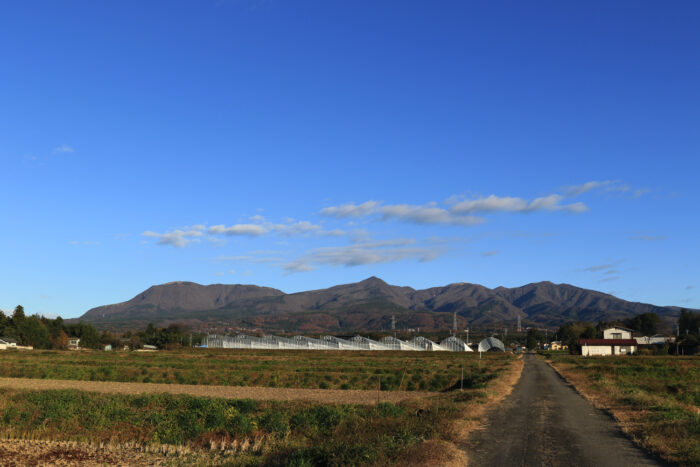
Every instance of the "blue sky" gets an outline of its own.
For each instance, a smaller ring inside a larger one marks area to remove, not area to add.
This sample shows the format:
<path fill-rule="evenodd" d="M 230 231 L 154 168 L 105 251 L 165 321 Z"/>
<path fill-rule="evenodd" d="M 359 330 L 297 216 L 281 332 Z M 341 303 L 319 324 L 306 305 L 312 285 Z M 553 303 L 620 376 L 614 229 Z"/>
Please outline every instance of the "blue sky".
<path fill-rule="evenodd" d="M 700 184 L 700 2 L 665 2 L 267 1 L 187 1 L 183 2 L 5 2 L 0 15 L 0 262 L 0 310 L 23 304 L 29 313 L 75 317 L 95 306 L 127 300 L 151 285 L 180 279 L 202 283 L 254 283 L 293 292 L 357 281 L 375 274 L 391 283 L 421 288 L 465 281 L 496 287 L 548 280 L 609 292 L 627 300 L 700 308 Z"/>

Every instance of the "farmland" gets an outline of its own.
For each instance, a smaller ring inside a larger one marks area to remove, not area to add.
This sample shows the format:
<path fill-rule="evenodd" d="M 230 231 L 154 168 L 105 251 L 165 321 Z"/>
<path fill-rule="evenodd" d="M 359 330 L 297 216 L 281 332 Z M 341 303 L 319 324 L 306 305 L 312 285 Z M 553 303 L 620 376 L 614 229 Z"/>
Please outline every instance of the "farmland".
<path fill-rule="evenodd" d="M 362 352 L 233 350 L 184 350 L 152 353 L 83 351 L 78 352 L 62 351 L 5 352 L 0 359 L 0 377 L 178 384 L 296 388 L 349 389 L 426 391 L 443 391 L 455 385 L 464 371 L 465 385 L 477 386 L 494 377 L 508 360 L 506 355 L 489 355 L 489 365 L 479 365 L 478 354 L 443 352 Z"/>
<path fill-rule="evenodd" d="M 644 447 L 667 461 L 684 465 L 700 465 L 700 358 L 694 357 L 650 356 L 590 358 L 551 355 L 551 364 L 582 393 L 596 405 L 606 409 L 612 413 L 625 431 Z"/>
<path fill-rule="evenodd" d="M 318 388 L 323 381 L 331 388 L 368 389 L 388 391 L 405 390 L 411 381 L 414 388 L 441 390 L 459 387 L 459 378 L 464 367 L 464 391 L 454 390 L 430 397 L 391 403 L 352 404 L 297 401 L 230 399 L 172 394 L 117 394 L 64 390 L 0 389 L 0 437 L 13 443 L 42 442 L 76 443 L 77 451 L 101 448 L 99 460 L 111 452 L 122 450 L 136 459 L 143 455 L 143 463 L 259 465 L 376 465 L 446 463 L 461 453 L 454 445 L 465 436 L 465 422 L 477 423 L 480 413 L 511 386 L 521 367 L 521 361 L 508 354 L 473 355 L 452 353 L 362 352 L 186 351 L 150 354 L 83 352 L 2 353 L 2 371 L 4 376 L 140 382 L 147 378 L 161 382 L 184 380 L 206 385 L 225 383 L 285 388 Z M 108 374 L 100 368 L 114 368 Z"/>

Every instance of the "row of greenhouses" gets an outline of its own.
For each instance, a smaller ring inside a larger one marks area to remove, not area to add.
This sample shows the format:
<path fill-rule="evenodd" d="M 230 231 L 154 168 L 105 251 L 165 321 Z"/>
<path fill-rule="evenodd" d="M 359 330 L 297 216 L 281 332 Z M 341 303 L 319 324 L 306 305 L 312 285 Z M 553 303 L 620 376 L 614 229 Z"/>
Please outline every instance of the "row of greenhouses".
<path fill-rule="evenodd" d="M 473 350 L 459 337 L 451 336 L 437 343 L 424 337 L 418 336 L 406 341 L 390 336 L 377 340 L 373 340 L 359 335 L 349 338 L 342 338 L 329 335 L 318 338 L 313 338 L 304 336 L 284 337 L 269 335 L 259 337 L 240 334 L 233 336 L 210 334 L 205 339 L 203 347 L 212 348 L 239 349 L 271 349 L 316 350 L 382 351 L 386 350 L 419 351 L 438 351 L 469 352 Z"/>

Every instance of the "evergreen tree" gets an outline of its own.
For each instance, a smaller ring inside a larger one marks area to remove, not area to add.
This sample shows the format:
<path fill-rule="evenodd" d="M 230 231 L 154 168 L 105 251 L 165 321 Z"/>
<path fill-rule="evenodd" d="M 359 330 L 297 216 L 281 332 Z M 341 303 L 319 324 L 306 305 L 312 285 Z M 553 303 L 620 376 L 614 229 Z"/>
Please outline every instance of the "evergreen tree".
<path fill-rule="evenodd" d="M 17 305 L 13 313 L 12 319 L 15 325 L 17 325 L 24 320 L 25 320 L 25 314 L 24 309 L 22 305 Z"/>

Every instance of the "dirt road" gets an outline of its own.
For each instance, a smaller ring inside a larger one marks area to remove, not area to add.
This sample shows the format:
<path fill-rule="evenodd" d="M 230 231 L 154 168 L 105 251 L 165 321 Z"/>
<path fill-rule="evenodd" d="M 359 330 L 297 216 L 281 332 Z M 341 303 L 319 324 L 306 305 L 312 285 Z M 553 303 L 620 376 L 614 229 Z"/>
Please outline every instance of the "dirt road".
<path fill-rule="evenodd" d="M 611 417 L 594 407 L 581 396 L 544 361 L 533 355 L 526 355 L 524 367 L 521 378 L 510 395 L 488 415 L 488 422 L 484 429 L 473 434 L 466 448 L 470 465 L 497 466 L 589 466 L 594 467 L 651 466 L 662 465 L 644 452 L 625 436 Z"/>
<path fill-rule="evenodd" d="M 247 398 L 259 400 L 303 400 L 327 403 L 337 403 L 371 405 L 381 402 L 398 402 L 404 400 L 421 398 L 434 395 L 437 393 L 414 391 L 389 391 L 309 389 L 255 387 L 221 386 L 166 384 L 62 380 L 32 379 L 24 378 L 0 378 L 0 388 L 31 390 L 75 389 L 89 392 L 131 394 L 154 393 L 186 394 L 195 396 L 216 397 L 231 399 L 242 399 Z"/>

